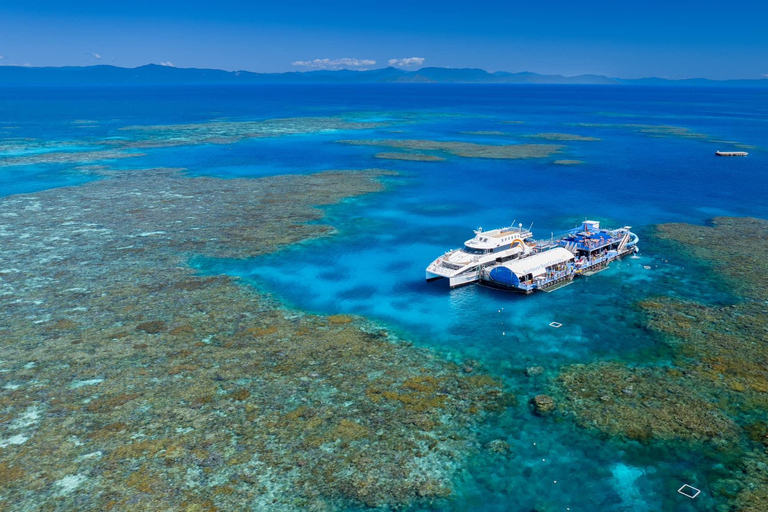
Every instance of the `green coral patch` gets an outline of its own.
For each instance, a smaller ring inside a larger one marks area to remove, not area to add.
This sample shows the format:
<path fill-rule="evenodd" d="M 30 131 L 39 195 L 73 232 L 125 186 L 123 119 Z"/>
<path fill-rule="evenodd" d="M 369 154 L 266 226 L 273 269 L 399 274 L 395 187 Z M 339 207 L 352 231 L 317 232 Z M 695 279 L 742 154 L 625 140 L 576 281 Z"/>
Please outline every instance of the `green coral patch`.
<path fill-rule="evenodd" d="M 359 140 L 339 140 L 338 143 L 361 146 L 387 147 L 417 151 L 439 151 L 466 158 L 513 159 L 545 158 L 560 151 L 565 146 L 549 144 L 524 144 L 490 145 L 461 142 L 454 142 L 418 140 L 375 139 L 371 140 Z"/>
<path fill-rule="evenodd" d="M 545 140 L 554 141 L 598 141 L 602 139 L 594 137 L 584 136 L 572 134 L 562 133 L 536 133 L 538 134 L 527 135 L 527 137 L 533 138 L 537 138 Z"/>
<path fill-rule="evenodd" d="M 675 138 L 679 138 L 699 140 L 713 143 L 730 145 L 742 149 L 753 149 L 754 146 L 743 144 L 736 141 L 727 141 L 719 139 L 703 133 L 696 132 L 689 128 L 685 127 L 670 125 L 658 125 L 627 123 L 619 123 L 615 124 L 609 123 L 572 123 L 569 125 L 574 126 L 595 128 L 624 129 L 651 137 Z"/>
<path fill-rule="evenodd" d="M 324 216 L 316 206 L 380 190 L 383 171 L 334 171 L 311 175 L 226 180 L 188 177 L 173 169 L 106 174 L 108 178 L 80 186 L 0 199 L 0 218 L 23 211 L 1 227 L 3 238 L 0 315 L 0 346 L 3 352 L 3 379 L 13 379 L 0 396 L 0 508 L 11 510 L 334 510 L 364 506 L 395 508 L 447 499 L 451 495 L 453 478 L 467 454 L 467 443 L 475 443 L 482 416 L 513 404 L 514 398 L 494 379 L 466 375 L 459 366 L 404 342 L 394 342 L 382 328 L 346 314 L 323 317 L 291 311 L 227 276 L 198 277 L 187 262 L 190 255 L 241 258 L 272 252 L 287 244 L 331 234 L 331 227 L 313 223 Z"/>
<path fill-rule="evenodd" d="M 768 476 L 764 470 L 768 462 L 768 288 L 768 269 L 763 256 L 768 253 L 768 221 L 763 219 L 721 217 L 713 219 L 711 225 L 665 224 L 657 227 L 656 236 L 705 265 L 734 292 L 734 304 L 714 305 L 663 297 L 646 299 L 638 305 L 646 315 L 648 328 L 657 333 L 673 350 L 673 366 L 640 368 L 617 364 L 594 364 L 565 368 L 559 376 L 558 385 L 563 397 L 562 412 L 584 426 L 596 428 L 610 435 L 624 436 L 646 442 L 675 439 L 714 446 L 719 455 L 738 459 L 739 469 L 711 485 L 729 497 L 734 510 L 764 511 L 768 487 Z"/>
<path fill-rule="evenodd" d="M 445 161 L 445 158 L 433 155 L 416 153 L 394 152 L 384 152 L 375 154 L 375 158 L 380 159 L 411 161 L 434 162 Z"/>
<path fill-rule="evenodd" d="M 562 371 L 559 378 L 561 384 L 565 389 L 567 400 L 563 407 L 571 411 L 582 425 L 595 428 L 613 435 L 622 435 L 643 441 L 654 439 L 669 440 L 679 438 L 732 441 L 739 434 L 736 425 L 685 381 L 678 371 L 656 368 L 634 368 L 619 364 L 572 365 Z"/>
<path fill-rule="evenodd" d="M 508 136 L 509 134 L 505 132 L 501 131 L 487 130 L 481 130 L 477 131 L 463 131 L 459 133 L 470 135 L 493 136 Z"/>

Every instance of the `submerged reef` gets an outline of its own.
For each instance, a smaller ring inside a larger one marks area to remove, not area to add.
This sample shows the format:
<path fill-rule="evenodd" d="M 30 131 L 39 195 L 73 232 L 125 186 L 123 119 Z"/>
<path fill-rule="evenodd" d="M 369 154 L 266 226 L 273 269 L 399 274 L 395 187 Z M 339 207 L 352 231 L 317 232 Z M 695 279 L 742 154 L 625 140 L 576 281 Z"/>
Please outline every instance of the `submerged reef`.
<path fill-rule="evenodd" d="M 671 137 L 700 140 L 713 143 L 725 144 L 744 149 L 753 149 L 756 147 L 733 141 L 727 141 L 713 138 L 709 135 L 693 131 L 689 128 L 671 125 L 657 125 L 626 123 L 570 123 L 571 126 L 598 128 L 625 129 L 651 137 Z"/>
<path fill-rule="evenodd" d="M 662 239 L 672 241 L 695 257 L 708 263 L 720 275 L 726 278 L 731 286 L 735 287 L 744 298 L 760 301 L 768 301 L 768 267 L 765 263 L 765 254 L 768 254 L 768 221 L 764 219 L 736 217 L 718 217 L 711 220 L 711 226 L 698 226 L 683 224 L 666 224 L 658 226 L 656 235 Z"/>
<path fill-rule="evenodd" d="M 685 377 L 679 370 L 663 368 L 637 368 L 615 363 L 597 364 L 572 366 L 560 376 L 560 382 L 565 389 L 567 398 L 564 406 L 582 425 L 596 428 L 607 433 L 643 441 L 653 438 L 667 440 L 683 438 L 728 442 L 738 434 L 735 424 L 704 397 L 688 386 Z"/>
<path fill-rule="evenodd" d="M 375 158 L 380 159 L 400 160 L 409 161 L 422 161 L 431 162 L 444 161 L 445 158 L 433 155 L 416 153 L 396 152 L 384 152 L 375 154 Z"/>
<path fill-rule="evenodd" d="M 282 136 L 296 134 L 306 134 L 344 130 L 361 130 L 387 126 L 385 122 L 361 122 L 349 121 L 341 117 L 302 117 L 298 118 L 270 119 L 261 121 L 241 121 L 223 120 L 189 124 L 145 126 L 127 126 L 120 130 L 139 133 L 141 138 L 137 141 L 130 143 L 127 147 L 162 147 L 193 144 L 229 144 L 250 138 Z M 121 146 L 125 142 L 118 142 Z"/>
<path fill-rule="evenodd" d="M 0 159 L 0 167 L 6 167 L 22 165 L 49 164 L 79 164 L 97 161 L 106 161 L 127 158 L 146 156 L 142 153 L 130 152 L 115 150 L 91 150 L 87 151 L 54 151 L 7 157 Z"/>
<path fill-rule="evenodd" d="M 565 146 L 549 144 L 519 144 L 497 145 L 478 144 L 465 142 L 453 142 L 422 140 L 406 140 L 386 139 L 356 140 L 340 140 L 336 142 L 351 145 L 385 147 L 397 148 L 418 151 L 439 151 L 467 158 L 514 159 L 543 158 L 559 152 Z"/>
<path fill-rule="evenodd" d="M 0 200 L 0 349 L 0 509 L 123 510 L 335 510 L 353 505 L 391 507 L 450 498 L 452 477 L 458 470 L 482 418 L 515 402 L 499 382 L 479 372 L 467 373 L 459 366 L 397 339 L 361 318 L 339 315 L 322 317 L 289 310 L 228 276 L 198 276 L 186 262 L 193 255 L 240 258 L 272 252 L 285 245 L 333 233 L 332 227 L 306 223 L 323 217 L 317 206 L 379 190 L 382 171 L 327 172 L 313 175 L 231 180 L 186 177 L 176 169 L 108 173 L 108 178 L 75 187 L 7 197 Z"/>
<path fill-rule="evenodd" d="M 561 160 L 555 160 L 553 163 L 557 165 L 579 165 L 585 163 L 581 160 L 571 159 L 565 159 Z"/>
<path fill-rule="evenodd" d="M 560 133 L 538 133 L 536 134 L 527 135 L 527 137 L 536 138 L 553 141 L 600 141 L 601 139 L 595 137 L 583 136 L 574 134 Z"/>
<path fill-rule="evenodd" d="M 479 130 L 477 131 L 465 131 L 459 132 L 462 134 L 487 136 L 485 135 L 496 136 L 507 136 L 511 135 L 503 131 L 487 130 Z"/>
<path fill-rule="evenodd" d="M 615 363 L 598 363 L 566 367 L 559 375 L 556 387 L 563 403 L 562 412 L 584 426 L 597 429 L 609 435 L 624 436 L 644 442 L 676 440 L 691 443 L 701 443 L 700 448 L 716 460 L 723 458 L 731 460 L 730 469 L 712 484 L 711 491 L 729 504 L 721 510 L 755 511 L 768 509 L 768 375 L 768 268 L 764 258 L 768 251 L 768 221 L 760 218 L 714 218 L 710 226 L 667 224 L 657 227 L 656 236 L 670 244 L 670 249 L 681 251 L 705 264 L 717 278 L 735 292 L 733 304 L 715 305 L 664 297 L 648 299 L 639 304 L 647 318 L 647 326 L 661 336 L 671 348 L 674 355 L 670 365 L 641 367 Z"/>
<path fill-rule="evenodd" d="M 307 134 L 345 130 L 362 130 L 385 126 L 383 122 L 357 122 L 338 117 L 306 117 L 302 118 L 269 119 L 258 121 L 244 121 L 220 120 L 191 124 L 144 126 L 128 126 L 119 129 L 124 136 L 80 141 L 63 141 L 55 142 L 32 139 L 8 139 L 0 142 L 0 167 L 39 164 L 81 164 L 142 156 L 136 149 L 143 149 L 208 144 L 230 144 L 253 138 L 276 137 L 299 134 Z"/>

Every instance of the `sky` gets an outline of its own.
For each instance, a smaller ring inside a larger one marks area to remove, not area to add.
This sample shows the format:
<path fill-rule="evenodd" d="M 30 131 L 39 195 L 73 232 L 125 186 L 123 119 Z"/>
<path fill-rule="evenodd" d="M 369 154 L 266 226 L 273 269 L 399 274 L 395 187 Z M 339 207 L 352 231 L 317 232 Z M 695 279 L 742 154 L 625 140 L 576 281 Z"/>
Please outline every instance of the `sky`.
<path fill-rule="evenodd" d="M 59 66 L 109 64 L 128 68 L 151 63 L 177 66 L 268 72 L 301 71 L 316 69 L 373 69 L 391 65 L 408 70 L 431 66 L 572 75 L 591 73 L 623 78 L 657 77 L 674 78 L 706 77 L 715 79 L 768 77 L 768 3 L 761 0 L 700 1 L 676 0 L 566 0 L 482 0 L 457 2 L 426 0 L 344 0 L 340 1 L 296 0 L 209 1 L 187 0 L 113 0 L 0 0 L 0 65 Z"/>

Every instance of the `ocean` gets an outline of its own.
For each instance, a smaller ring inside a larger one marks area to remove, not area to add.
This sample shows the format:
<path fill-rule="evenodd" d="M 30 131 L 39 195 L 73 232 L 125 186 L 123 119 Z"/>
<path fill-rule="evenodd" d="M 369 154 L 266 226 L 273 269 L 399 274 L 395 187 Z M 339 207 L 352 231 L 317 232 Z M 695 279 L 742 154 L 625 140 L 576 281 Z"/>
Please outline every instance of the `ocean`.
<path fill-rule="evenodd" d="M 603 86 L 416 84 L 339 85 L 38 87 L 0 89 L 0 198 L 81 186 L 155 168 L 184 169 L 185 176 L 225 180 L 383 168 L 383 190 L 320 206 L 324 217 L 311 221 L 309 231 L 333 225 L 333 235 L 294 243 L 255 257 L 216 257 L 187 248 L 178 251 L 199 276 L 231 276 L 293 312 L 361 317 L 388 331 L 393 343 L 407 343 L 460 367 L 490 374 L 516 395 L 519 403 L 480 420 L 451 474 L 451 496 L 434 502 L 418 500 L 397 506 L 413 509 L 499 510 L 679 511 L 726 510 L 734 497 L 717 490 L 738 471 L 738 450 L 703 450 L 684 436 L 640 441 L 580 423 L 567 414 L 541 417 L 532 412 L 528 399 L 549 392 L 563 370 L 578 365 L 612 364 L 660 368 L 676 367 L 675 344 L 649 325 L 641 302 L 663 297 L 717 307 L 745 299 L 705 262 L 657 237 L 657 224 L 708 225 L 713 217 L 768 217 L 768 93 L 757 89 Z M 472 238 L 472 230 L 522 224 L 542 240 L 575 226 L 588 217 L 608 227 L 630 226 L 640 237 L 640 256 L 615 262 L 608 270 L 553 292 L 522 296 L 472 285 L 451 290 L 444 281 L 425 283 L 424 269 L 434 258 Z M 747 158 L 716 158 L 715 150 L 746 150 Z M 685 483 L 703 491 L 693 500 L 676 492 Z M 357 509 L 362 503 L 350 500 L 340 507 Z M 514 145 L 510 152 L 498 153 L 498 147 Z M 484 449 L 495 441 L 503 450 Z M 280 200 L 291 202 L 289 191 Z"/>

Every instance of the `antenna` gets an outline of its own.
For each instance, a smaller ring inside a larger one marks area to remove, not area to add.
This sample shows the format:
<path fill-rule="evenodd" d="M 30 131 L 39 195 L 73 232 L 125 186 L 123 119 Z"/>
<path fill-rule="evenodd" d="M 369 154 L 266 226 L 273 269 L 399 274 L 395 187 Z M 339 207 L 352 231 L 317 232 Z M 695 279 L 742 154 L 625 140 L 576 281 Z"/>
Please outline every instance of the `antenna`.
<path fill-rule="evenodd" d="M 519 223 L 519 229 L 521 236 L 522 234 L 522 223 Z"/>
<path fill-rule="evenodd" d="M 529 227 L 528 231 L 530 232 L 532 228 L 533 224 L 533 222 L 532 222 Z"/>

